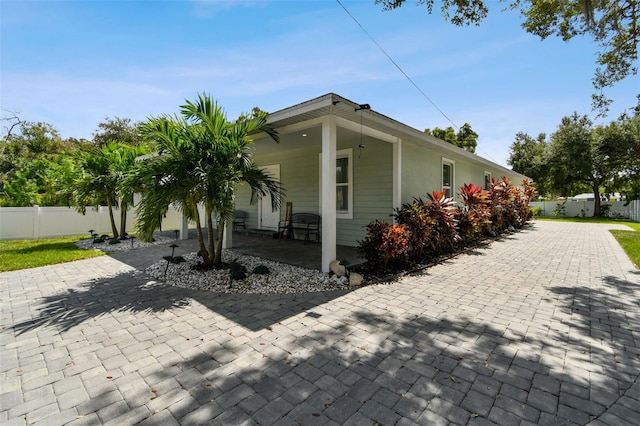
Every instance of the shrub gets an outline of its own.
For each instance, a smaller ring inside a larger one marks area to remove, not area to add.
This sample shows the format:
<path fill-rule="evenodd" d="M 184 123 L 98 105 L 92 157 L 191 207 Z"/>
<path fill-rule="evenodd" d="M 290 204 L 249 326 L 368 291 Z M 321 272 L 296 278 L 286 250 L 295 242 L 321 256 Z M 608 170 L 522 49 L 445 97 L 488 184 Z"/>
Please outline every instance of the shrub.
<path fill-rule="evenodd" d="M 463 205 L 458 214 L 458 226 L 460 237 L 465 242 L 471 241 L 487 231 L 491 222 L 490 221 L 489 192 L 480 186 L 471 183 L 461 186 L 459 195 Z"/>
<path fill-rule="evenodd" d="M 445 191 L 434 191 L 428 195 L 430 200 L 427 206 L 428 213 L 434 222 L 433 232 L 430 237 L 435 251 L 434 255 L 445 253 L 453 250 L 457 242 L 460 238 L 457 227 L 458 222 L 457 215 L 457 209 L 455 206 L 453 198 L 448 198 Z"/>
<path fill-rule="evenodd" d="M 396 269 L 405 268 L 408 264 L 409 234 L 405 225 L 398 225 L 376 220 L 367 225 L 367 234 L 364 240 L 359 241 L 358 251 L 361 256 L 366 259 L 369 267 L 374 271 L 379 270 Z"/>
<path fill-rule="evenodd" d="M 426 203 L 421 198 L 414 198 L 412 203 L 403 204 L 401 208 L 395 210 L 394 217 L 397 223 L 405 226 L 408 232 L 408 239 L 411 255 L 414 259 L 421 260 L 427 257 L 427 255 L 433 252 L 435 248 L 431 239 L 435 223 L 433 217 L 429 214 Z"/>
<path fill-rule="evenodd" d="M 556 208 L 550 213 L 554 216 L 561 217 L 565 217 L 566 215 L 566 205 L 567 201 L 566 200 L 561 203 L 556 204 Z"/>

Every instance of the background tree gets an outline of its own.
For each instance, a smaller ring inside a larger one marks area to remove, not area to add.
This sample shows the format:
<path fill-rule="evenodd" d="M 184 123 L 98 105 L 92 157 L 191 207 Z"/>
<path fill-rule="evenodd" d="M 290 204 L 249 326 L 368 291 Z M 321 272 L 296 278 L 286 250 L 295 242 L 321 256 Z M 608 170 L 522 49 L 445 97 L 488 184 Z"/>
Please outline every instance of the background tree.
<path fill-rule="evenodd" d="M 546 134 L 542 133 L 535 139 L 526 133 L 520 132 L 516 134 L 515 139 L 510 148 L 510 153 L 507 162 L 512 168 L 515 171 L 531 178 L 535 183 L 538 193 L 543 196 L 551 196 L 551 191 L 550 181 L 548 176 L 549 170 L 547 161 L 548 149 L 548 143 L 546 140 Z"/>
<path fill-rule="evenodd" d="M 557 131 L 552 134 L 548 160 L 553 187 L 563 195 L 570 195 L 582 185 L 587 185 L 595 197 L 594 212 L 595 217 L 601 216 L 601 210 L 600 189 L 614 180 L 615 171 L 611 166 L 601 146 L 601 139 L 594 137 L 592 123 L 587 116 L 579 116 L 576 112 L 572 115 L 563 118 Z"/>
<path fill-rule="evenodd" d="M 637 0 L 564 0 L 556 1 L 518 0 L 501 0 L 505 3 L 509 3 L 509 9 L 518 10 L 526 19 L 521 25 L 526 31 L 543 39 L 553 35 L 567 41 L 577 36 L 590 36 L 601 48 L 597 55 L 595 72 L 592 80 L 595 92 L 592 96 L 594 109 L 605 115 L 611 102 L 601 91 L 632 75 L 637 75 L 637 47 L 640 43 L 640 27 L 639 22 L 640 8 Z M 458 26 L 474 24 L 478 26 L 488 13 L 491 2 L 487 0 L 442 0 L 440 9 L 444 19 Z M 391 10 L 401 7 L 407 0 L 375 0 L 375 4 L 382 4 L 384 10 Z M 416 4 L 424 6 L 430 15 L 433 11 L 435 0 L 417 0 Z"/>
<path fill-rule="evenodd" d="M 598 142 L 599 153 L 605 163 L 613 172 L 613 177 L 607 188 L 611 192 L 618 191 L 624 194 L 627 201 L 640 199 L 640 115 L 631 116 L 623 115 L 617 120 L 606 126 L 599 126 L 594 131 L 594 137 Z"/>
<path fill-rule="evenodd" d="M 466 123 L 460 127 L 457 134 L 451 125 L 445 129 L 437 127 L 432 130 L 428 128 L 424 130 L 426 133 L 464 149 L 474 154 L 477 146 L 478 134 L 472 129 L 470 124 Z"/>
<path fill-rule="evenodd" d="M 128 145 L 139 145 L 142 141 L 140 130 L 141 123 L 135 123 L 129 118 L 114 117 L 114 118 L 105 117 L 104 121 L 98 124 L 98 130 L 93 135 L 93 142 L 99 146 L 103 146 L 111 142 L 116 142 Z"/>
<path fill-rule="evenodd" d="M 75 171 L 74 163 L 68 153 L 77 148 L 74 141 L 63 141 L 54 127 L 47 123 L 23 121 L 14 116 L 10 125 L 5 126 L 5 131 L 0 142 L 0 205 L 7 206 L 21 207 L 34 205 L 55 206 L 68 205 L 69 200 L 62 194 L 62 190 L 73 178 Z"/>
<path fill-rule="evenodd" d="M 225 225 L 233 216 L 237 188 L 243 182 L 248 184 L 252 191 L 252 202 L 270 193 L 274 209 L 279 205 L 281 198 L 280 184 L 258 167 L 252 160 L 250 148 L 253 142 L 250 136 L 262 131 L 278 142 L 278 135 L 266 119 L 266 114 L 241 115 L 237 121 L 229 122 L 221 107 L 208 95 L 200 95 L 195 102 L 188 101 L 181 108 L 181 116 L 166 115 L 151 119 L 143 128 L 144 136 L 158 145 L 158 155 L 150 157 L 142 163 L 134 180 L 144 187 L 138 209 L 137 227 L 140 234 L 149 239 L 154 231 L 158 228 L 171 203 L 189 219 L 195 222 L 204 267 L 221 266 L 222 237 Z M 204 206 L 206 224 L 208 231 L 205 245 L 198 205 Z M 218 241 L 214 245 L 213 220 L 214 213 L 217 221 Z"/>

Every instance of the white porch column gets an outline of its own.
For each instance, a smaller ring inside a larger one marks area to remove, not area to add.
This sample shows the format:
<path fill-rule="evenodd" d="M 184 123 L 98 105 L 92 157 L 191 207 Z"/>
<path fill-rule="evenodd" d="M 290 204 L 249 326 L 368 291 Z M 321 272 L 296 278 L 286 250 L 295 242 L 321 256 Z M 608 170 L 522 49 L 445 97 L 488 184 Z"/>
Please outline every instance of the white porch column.
<path fill-rule="evenodd" d="M 393 144 L 393 152 L 392 163 L 393 161 L 392 196 L 393 208 L 400 208 L 402 203 L 402 140 L 398 138 L 397 142 Z"/>
<path fill-rule="evenodd" d="M 233 233 L 232 228 L 233 224 L 232 221 L 228 221 L 225 225 L 223 232 L 223 235 L 222 248 L 227 249 L 229 249 L 233 247 Z"/>
<path fill-rule="evenodd" d="M 336 259 L 336 158 L 337 136 L 337 127 L 334 118 L 331 116 L 322 122 L 322 168 L 321 173 L 322 189 L 321 200 L 322 210 L 321 214 L 322 218 L 322 254 L 321 267 L 323 272 L 330 272 L 329 263 Z"/>
<path fill-rule="evenodd" d="M 181 218 L 179 232 L 179 236 L 180 240 L 187 240 L 188 238 L 188 222 L 187 218 L 183 215 L 181 215 Z"/>

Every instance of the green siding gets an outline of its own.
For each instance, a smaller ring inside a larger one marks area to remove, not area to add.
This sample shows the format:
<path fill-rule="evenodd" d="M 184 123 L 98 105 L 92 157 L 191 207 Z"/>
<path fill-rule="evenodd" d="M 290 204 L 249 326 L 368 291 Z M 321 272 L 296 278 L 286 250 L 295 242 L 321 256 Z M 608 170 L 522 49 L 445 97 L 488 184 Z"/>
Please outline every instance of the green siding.
<path fill-rule="evenodd" d="M 348 246 L 357 246 L 359 240 L 363 239 L 366 233 L 366 225 L 376 219 L 391 221 L 390 216 L 393 212 L 392 198 L 392 164 L 393 148 L 392 144 L 371 138 L 364 137 L 362 142 L 359 138 L 355 140 L 343 140 L 338 143 L 338 149 L 353 149 L 353 198 L 354 202 L 353 219 L 337 219 L 337 244 Z M 367 147 L 361 151 L 358 146 L 361 142 Z"/>
<path fill-rule="evenodd" d="M 318 156 L 320 148 L 312 147 L 253 156 L 254 160 L 259 166 L 280 165 L 280 180 L 285 190 L 285 194 L 279 217 L 284 218 L 286 202 L 293 202 L 293 212 L 318 212 L 319 198 L 318 176 L 319 170 Z M 245 186 L 238 191 L 236 203 L 236 209 L 248 211 L 247 227 L 258 229 L 259 204 L 250 205 L 250 190 Z"/>
<path fill-rule="evenodd" d="M 445 158 L 454 162 L 454 191 L 456 195 L 463 184 L 473 183 L 484 187 L 484 171 L 491 173 L 492 177 L 498 179 L 505 175 L 516 185 L 520 184 L 520 178 L 514 173 L 509 173 L 495 167 L 475 163 L 469 159 L 452 153 L 443 154 L 437 151 L 425 148 L 408 141 L 404 141 L 402 147 L 402 203 L 410 202 L 415 197 L 426 198 L 426 194 L 432 191 L 442 189 L 442 159 Z"/>
<path fill-rule="evenodd" d="M 434 190 L 441 190 L 442 182 L 441 169 L 442 159 L 442 155 L 438 152 L 421 147 L 413 143 L 407 141 L 403 141 L 402 146 L 402 167 L 401 165 L 402 192 L 401 199 L 402 203 L 409 203 L 415 198 L 419 198 L 426 199 L 426 194 Z"/>

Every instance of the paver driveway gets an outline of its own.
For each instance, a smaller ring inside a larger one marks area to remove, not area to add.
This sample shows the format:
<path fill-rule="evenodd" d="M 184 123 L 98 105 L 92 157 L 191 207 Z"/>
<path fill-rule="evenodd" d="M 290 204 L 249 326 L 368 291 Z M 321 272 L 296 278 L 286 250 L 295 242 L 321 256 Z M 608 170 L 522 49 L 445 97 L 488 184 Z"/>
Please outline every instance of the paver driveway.
<path fill-rule="evenodd" d="M 0 424 L 26 424 L 272 424 L 589 424 L 640 424 L 640 275 L 603 225 L 537 222 L 533 227 L 390 285 L 374 285 L 350 292 L 295 295 L 222 295 L 165 287 L 108 256 L 61 265 L 0 274 L 2 304 Z"/>

